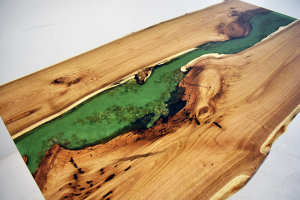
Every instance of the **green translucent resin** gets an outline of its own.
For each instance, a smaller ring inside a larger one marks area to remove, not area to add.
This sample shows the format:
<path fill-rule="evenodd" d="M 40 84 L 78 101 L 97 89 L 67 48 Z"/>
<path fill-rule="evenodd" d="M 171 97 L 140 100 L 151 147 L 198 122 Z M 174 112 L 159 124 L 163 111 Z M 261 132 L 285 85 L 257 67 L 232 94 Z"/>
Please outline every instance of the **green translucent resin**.
<path fill-rule="evenodd" d="M 277 30 L 281 26 L 285 26 L 296 19 L 279 14 L 275 12 L 270 12 L 266 14 L 259 14 L 252 17 L 249 22 L 251 23 L 252 29 L 247 37 L 223 42 L 211 42 L 200 46 L 196 49 L 165 64 L 160 66 L 156 66 L 150 77 L 144 85 L 138 85 L 135 81 L 130 80 L 119 86 L 105 91 L 84 102 L 62 115 L 32 130 L 19 138 L 15 139 L 15 143 L 21 154 L 28 156 L 28 167 L 31 173 L 35 171 L 42 160 L 47 150 L 54 144 L 59 144 L 68 149 L 80 149 L 89 146 L 105 142 L 119 135 L 131 130 L 148 128 L 154 125 L 159 118 L 175 114 L 176 110 L 169 110 L 169 104 L 179 101 L 183 91 L 176 88 L 184 75 L 179 69 L 192 60 L 204 54 L 212 53 L 227 54 L 234 54 L 244 50 L 254 45 L 273 32 Z M 185 105 L 178 104 L 178 109 Z"/>

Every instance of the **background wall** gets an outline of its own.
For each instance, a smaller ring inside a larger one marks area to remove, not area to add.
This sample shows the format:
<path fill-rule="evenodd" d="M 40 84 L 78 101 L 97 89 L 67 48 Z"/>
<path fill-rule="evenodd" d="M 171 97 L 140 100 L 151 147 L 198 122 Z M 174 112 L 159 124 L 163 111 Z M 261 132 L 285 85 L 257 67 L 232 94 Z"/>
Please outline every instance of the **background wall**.
<path fill-rule="evenodd" d="M 0 85 L 24 76 L 92 49 L 128 34 L 150 26 L 157 23 L 221 2 L 221 0 L 146 0 L 142 1 L 134 0 L 61 0 L 44 1 L 38 0 L 0 0 Z M 240 191 L 230 199 L 296 199 L 300 194 L 299 188 L 300 184 L 300 147 L 297 143 L 300 139 L 300 116 L 293 120 L 286 133 L 277 140 L 272 148 L 271 152 L 265 162 L 251 181 Z M 23 161 L 2 121 L 0 121 L 0 199 L 44 199 Z M 246 2 L 267 8 L 298 18 L 300 14 L 296 11 L 300 4 L 297 0 L 288 0 L 284 1 L 276 0 L 247 0 Z"/>

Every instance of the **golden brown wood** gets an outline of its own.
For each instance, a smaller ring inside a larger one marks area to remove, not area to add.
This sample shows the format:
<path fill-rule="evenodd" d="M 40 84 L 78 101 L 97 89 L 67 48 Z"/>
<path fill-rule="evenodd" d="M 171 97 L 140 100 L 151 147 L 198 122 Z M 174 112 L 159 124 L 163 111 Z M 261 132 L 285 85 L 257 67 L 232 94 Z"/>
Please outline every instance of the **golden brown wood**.
<path fill-rule="evenodd" d="M 246 3 L 235 1 L 226 1 L 220 4 L 156 25 L 112 42 L 108 44 L 45 69 L 4 85 L 0 86 L 0 114 L 5 123 L 8 130 L 13 138 L 17 137 L 41 124 L 46 122 L 63 113 L 90 97 L 117 83 L 124 78 L 136 74 L 138 70 L 152 66 L 167 59 L 204 43 L 211 41 L 221 41 L 236 37 L 243 37 L 249 33 L 250 27 L 247 23 L 240 23 L 244 20 L 246 21 L 254 14 L 267 11 Z"/>
<path fill-rule="evenodd" d="M 187 101 L 185 108 L 169 119 L 167 124 L 160 122 L 148 130 L 132 132 L 120 136 L 105 144 L 99 145 L 76 151 L 67 150 L 58 145 L 54 145 L 48 152 L 34 177 L 47 200 L 67 198 L 80 199 L 87 197 L 89 199 L 224 199 L 241 188 L 257 169 L 269 151 L 272 144 L 277 137 L 284 132 L 288 124 L 300 110 L 300 72 L 299 68 L 300 58 L 300 24 L 298 20 L 287 28 L 258 44 L 236 55 L 217 55 L 213 54 L 202 56 L 181 69 L 191 68 L 187 76 L 181 81 L 180 86 L 186 89 L 183 99 Z"/>

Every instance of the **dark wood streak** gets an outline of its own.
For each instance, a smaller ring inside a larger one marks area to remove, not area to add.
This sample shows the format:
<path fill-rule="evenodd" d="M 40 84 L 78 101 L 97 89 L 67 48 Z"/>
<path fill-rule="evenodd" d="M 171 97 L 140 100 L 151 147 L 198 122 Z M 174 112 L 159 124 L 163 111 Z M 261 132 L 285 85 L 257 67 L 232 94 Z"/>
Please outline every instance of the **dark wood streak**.
<path fill-rule="evenodd" d="M 108 192 L 105 196 L 104 194 L 103 198 L 104 198 L 113 193 L 113 191 Z"/>
<path fill-rule="evenodd" d="M 217 123 L 218 122 L 213 122 L 217 127 L 222 129 L 222 126 Z"/>
<path fill-rule="evenodd" d="M 83 169 L 79 168 L 78 168 L 78 173 L 82 174 L 86 172 L 81 170 Z"/>
<path fill-rule="evenodd" d="M 4 122 L 6 126 L 7 125 L 11 123 L 26 117 L 36 112 L 41 109 L 40 107 L 38 108 L 36 108 L 32 110 L 25 112 L 13 117 L 10 119 Z"/>
<path fill-rule="evenodd" d="M 129 167 L 124 170 L 125 171 L 129 170 L 131 167 L 130 165 Z"/>
<path fill-rule="evenodd" d="M 115 177 L 115 174 L 113 174 L 108 177 L 107 178 L 104 182 L 107 182 L 111 180 Z"/>

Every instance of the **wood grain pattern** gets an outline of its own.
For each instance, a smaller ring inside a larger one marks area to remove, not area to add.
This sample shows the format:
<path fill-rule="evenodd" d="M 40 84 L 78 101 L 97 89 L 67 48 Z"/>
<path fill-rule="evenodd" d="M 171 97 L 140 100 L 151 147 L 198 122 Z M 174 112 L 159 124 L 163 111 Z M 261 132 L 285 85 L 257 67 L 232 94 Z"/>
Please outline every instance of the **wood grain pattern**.
<path fill-rule="evenodd" d="M 240 53 L 233 55 L 219 55 L 211 54 L 200 57 L 181 69 L 189 71 L 186 77 L 180 82 L 180 87 L 185 88 L 183 99 L 187 105 L 174 116 L 169 118 L 167 124 L 160 121 L 152 128 L 142 131 L 131 132 L 116 138 L 107 143 L 77 151 L 67 150 L 56 144 L 49 150 L 34 176 L 46 199 L 195 199 L 222 199 L 226 198 L 244 186 L 265 158 L 274 140 L 285 131 L 286 127 L 300 110 L 300 73 L 299 69 L 300 55 L 300 22 L 296 21 L 283 30 L 254 46 Z"/>
<path fill-rule="evenodd" d="M 210 41 L 222 41 L 238 37 L 243 37 L 249 33 L 251 27 L 247 24 L 247 20 L 254 14 L 268 11 L 246 3 L 235 1 L 225 1 L 223 3 L 156 25 L 112 42 L 108 44 L 50 67 L 7 84 L 0 86 L 0 114 L 5 123 L 8 130 L 13 138 L 15 138 L 63 113 L 90 97 L 114 85 L 124 78 L 136 74 L 140 70 L 154 65 L 178 54 Z"/>

